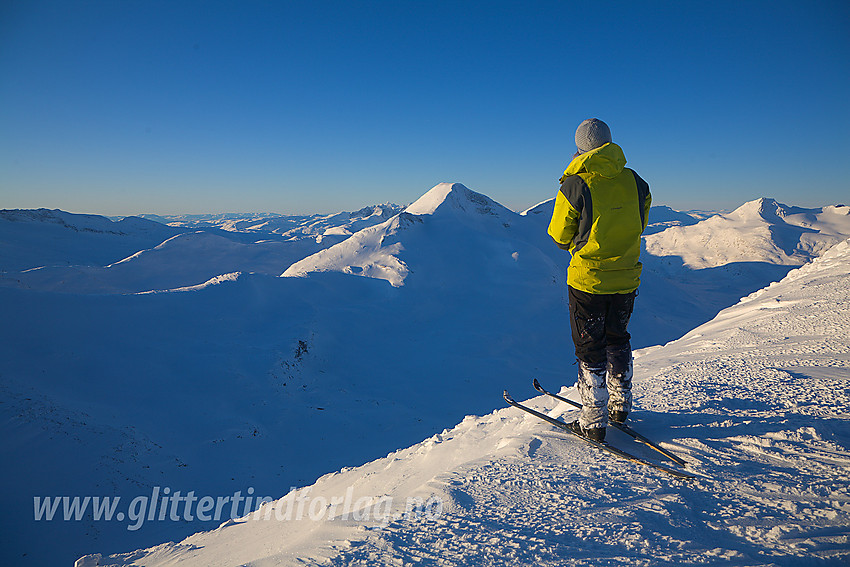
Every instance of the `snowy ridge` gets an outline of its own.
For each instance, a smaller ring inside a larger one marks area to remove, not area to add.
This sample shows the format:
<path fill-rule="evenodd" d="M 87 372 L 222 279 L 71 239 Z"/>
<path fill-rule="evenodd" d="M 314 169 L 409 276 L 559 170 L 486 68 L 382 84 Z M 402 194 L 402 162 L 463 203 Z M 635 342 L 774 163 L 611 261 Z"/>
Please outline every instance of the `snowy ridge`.
<path fill-rule="evenodd" d="M 546 222 L 548 223 L 554 209 L 555 198 L 551 198 L 543 201 L 525 210 L 520 213 L 521 216 L 536 216 L 541 214 L 546 216 Z"/>
<path fill-rule="evenodd" d="M 138 250 L 151 247 L 181 232 L 181 230 L 136 217 L 128 217 L 116 222 L 102 216 L 73 214 L 57 210 L 39 209 L 35 210 L 0 210 L 0 242 L 3 246 L 3 253 L 0 257 L 0 281 L 4 272 L 13 273 L 41 267 L 88 265 L 104 265 L 134 253 Z"/>
<path fill-rule="evenodd" d="M 806 278 L 810 274 L 828 270 L 839 272 L 843 269 L 850 269 L 850 239 L 843 241 L 827 250 L 823 255 L 811 262 L 791 271 L 785 278 L 779 282 L 773 282 L 768 286 L 749 295 L 741 299 L 740 304 L 753 301 L 771 293 L 778 286 L 786 286 L 790 282 Z"/>
<path fill-rule="evenodd" d="M 232 272 L 234 273 L 223 274 L 212 278 L 202 284 L 165 290 L 155 290 L 138 293 L 141 295 L 147 294 L 168 293 L 180 292 L 197 291 L 205 289 L 209 287 L 221 284 L 227 282 L 233 282 L 238 280 L 242 276 L 242 272 Z"/>
<path fill-rule="evenodd" d="M 34 224 L 51 224 L 58 225 L 76 232 L 104 233 L 113 234 L 125 234 L 136 231 L 159 230 L 163 229 L 159 224 L 139 217 L 127 217 L 114 221 L 99 215 L 69 213 L 58 209 L 14 210 L 0 210 L 0 219 L 10 222 Z"/>
<path fill-rule="evenodd" d="M 705 219 L 706 215 L 702 214 L 677 211 L 667 206 L 651 206 L 649 217 L 649 225 L 643 234 L 647 235 L 654 234 L 665 230 L 670 227 L 687 226 L 693 225 Z"/>
<path fill-rule="evenodd" d="M 847 240 L 817 260 L 671 344 L 637 353 L 635 426 L 685 457 L 701 478 L 686 485 L 636 465 L 612 459 L 568 438 L 532 417 L 507 407 L 481 417 L 468 416 L 458 426 L 360 467 L 339 471 L 214 531 L 196 534 L 180 543 L 100 559 L 99 564 L 114 567 L 180 565 L 386 565 L 438 561 L 441 565 L 524 564 L 593 566 L 603 557 L 611 564 L 659 566 L 733 562 L 740 566 L 795 565 L 806 562 L 840 566 L 850 559 L 850 436 L 847 427 L 850 416 L 850 340 L 844 332 L 850 325 L 850 244 Z M 349 490 L 351 501 L 366 505 L 391 496 L 390 521 L 339 519 L 331 519 L 331 501 L 341 503 Z M 321 505 L 322 519 L 277 520 L 273 514 L 299 495 Z M 438 499 L 444 504 L 438 515 L 407 518 L 401 505 L 408 498 Z M 568 415 L 569 408 L 540 396 L 527 402 L 553 416 Z M 611 442 L 624 446 L 628 438 L 610 431 Z"/>

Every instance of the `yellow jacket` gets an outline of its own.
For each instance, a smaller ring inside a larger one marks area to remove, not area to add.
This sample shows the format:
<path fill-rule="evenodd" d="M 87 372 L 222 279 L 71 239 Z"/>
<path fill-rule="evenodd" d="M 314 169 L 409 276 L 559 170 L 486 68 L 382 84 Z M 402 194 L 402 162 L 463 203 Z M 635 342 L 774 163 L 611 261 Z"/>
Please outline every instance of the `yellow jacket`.
<path fill-rule="evenodd" d="M 641 235 L 647 224 L 651 198 L 648 184 L 632 170 L 625 167 L 626 159 L 621 148 L 612 142 L 575 157 L 564 172 L 561 182 L 548 232 L 560 247 L 569 250 L 572 256 L 567 272 L 567 283 L 573 288 L 593 294 L 628 293 L 637 289 L 640 283 L 641 264 L 639 260 L 641 245 Z"/>

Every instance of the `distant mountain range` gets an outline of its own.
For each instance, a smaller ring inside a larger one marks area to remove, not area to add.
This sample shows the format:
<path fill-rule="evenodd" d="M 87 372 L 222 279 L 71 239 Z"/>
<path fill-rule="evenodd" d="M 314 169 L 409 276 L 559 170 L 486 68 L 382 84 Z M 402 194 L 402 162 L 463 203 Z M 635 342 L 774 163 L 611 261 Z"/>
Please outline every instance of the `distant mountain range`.
<path fill-rule="evenodd" d="M 401 211 L 405 207 L 388 203 L 379 205 L 368 206 L 353 212 L 343 212 L 326 215 L 317 214 L 305 215 L 287 215 L 267 213 L 239 213 L 176 215 L 139 215 L 143 218 L 156 221 L 174 227 L 194 229 L 204 229 L 215 228 L 235 232 L 265 232 L 292 238 L 310 236 L 314 237 L 326 234 L 341 235 L 348 235 L 373 224 L 387 219 Z"/>

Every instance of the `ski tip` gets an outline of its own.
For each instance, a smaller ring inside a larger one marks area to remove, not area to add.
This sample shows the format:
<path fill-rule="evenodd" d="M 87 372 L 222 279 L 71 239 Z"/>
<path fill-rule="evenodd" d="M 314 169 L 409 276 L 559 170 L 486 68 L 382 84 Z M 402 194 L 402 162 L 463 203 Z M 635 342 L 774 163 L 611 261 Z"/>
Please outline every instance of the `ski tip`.
<path fill-rule="evenodd" d="M 533 380 L 533 385 L 536 390 L 545 393 L 545 391 L 542 387 L 536 377 Z"/>
<path fill-rule="evenodd" d="M 506 401 L 511 402 L 514 400 L 512 398 L 506 389 L 503 392 L 503 396 Z"/>

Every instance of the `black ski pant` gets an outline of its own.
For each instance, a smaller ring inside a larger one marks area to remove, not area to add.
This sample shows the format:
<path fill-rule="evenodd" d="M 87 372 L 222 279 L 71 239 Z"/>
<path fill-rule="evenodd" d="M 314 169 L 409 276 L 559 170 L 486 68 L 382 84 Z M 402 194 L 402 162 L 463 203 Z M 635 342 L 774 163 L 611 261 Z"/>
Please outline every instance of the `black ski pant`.
<path fill-rule="evenodd" d="M 629 320 L 633 310 L 636 292 L 621 294 L 592 294 L 569 287 L 569 305 L 572 336 L 577 358 L 592 368 L 604 368 L 611 362 L 616 367 L 630 363 L 631 358 L 630 335 L 627 330 Z M 609 360 L 621 358 L 624 360 Z"/>

